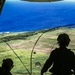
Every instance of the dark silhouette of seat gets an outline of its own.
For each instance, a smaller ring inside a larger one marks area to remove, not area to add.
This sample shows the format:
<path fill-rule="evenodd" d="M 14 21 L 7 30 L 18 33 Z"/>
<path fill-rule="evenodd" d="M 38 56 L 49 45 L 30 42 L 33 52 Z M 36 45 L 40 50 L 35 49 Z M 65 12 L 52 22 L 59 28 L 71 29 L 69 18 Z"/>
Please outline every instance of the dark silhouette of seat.
<path fill-rule="evenodd" d="M 74 53 L 70 49 L 67 48 L 68 45 L 69 45 L 70 39 L 68 35 L 64 33 L 59 35 L 57 39 L 58 45 L 59 45 L 59 48 L 56 48 L 55 50 L 52 51 L 48 59 L 46 61 L 41 71 L 41 75 L 43 75 L 44 72 L 46 72 L 49 69 L 50 72 L 52 73 L 52 75 L 71 75 L 71 73 L 73 73 L 75 75 L 75 56 Z M 52 64 L 53 65 L 52 68 L 50 68 Z M 50 69 L 49 68 L 50 68 Z M 73 72 L 72 72 L 73 71 Z"/>
<path fill-rule="evenodd" d="M 0 67 L 0 75 L 12 75 L 11 72 L 10 72 L 13 67 L 13 63 L 12 59 L 8 58 L 7 59 L 3 59 L 2 63 L 2 67 Z"/>

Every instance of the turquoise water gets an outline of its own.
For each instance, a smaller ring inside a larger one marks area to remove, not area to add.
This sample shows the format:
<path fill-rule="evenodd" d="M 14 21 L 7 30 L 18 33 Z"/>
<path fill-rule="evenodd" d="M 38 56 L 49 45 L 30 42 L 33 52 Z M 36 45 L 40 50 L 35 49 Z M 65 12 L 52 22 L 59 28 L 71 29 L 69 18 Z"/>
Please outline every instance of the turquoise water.
<path fill-rule="evenodd" d="M 6 1 L 1 14 L 0 17 L 0 32 L 4 32 L 11 31 L 13 32 L 18 31 L 30 31 L 44 29 L 57 27 L 62 26 L 71 26 L 72 24 L 72 27 L 75 27 L 75 15 L 74 17 L 75 13 L 75 2 L 65 1 L 49 2 L 29 2 L 23 1 L 25 2 L 21 1 Z"/>

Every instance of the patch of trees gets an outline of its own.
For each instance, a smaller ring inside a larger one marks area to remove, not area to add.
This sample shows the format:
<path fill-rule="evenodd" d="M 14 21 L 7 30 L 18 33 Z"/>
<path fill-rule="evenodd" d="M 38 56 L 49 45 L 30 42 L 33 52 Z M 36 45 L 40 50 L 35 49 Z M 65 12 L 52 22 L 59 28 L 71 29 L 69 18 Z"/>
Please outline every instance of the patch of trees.
<path fill-rule="evenodd" d="M 5 42 L 7 42 L 11 40 L 15 40 L 22 39 L 20 40 L 25 39 L 26 39 L 26 38 L 37 34 L 37 32 L 23 32 L 25 33 L 21 33 L 17 35 L 13 35 L 7 36 L 0 38 L 0 43 Z"/>
<path fill-rule="evenodd" d="M 42 30 L 35 31 L 29 32 L 20 33 L 16 35 L 12 35 L 6 36 L 4 38 L 4 35 L 1 39 L 0 37 L 0 43 L 4 42 L 5 41 L 6 42 L 11 40 L 15 40 L 22 39 L 20 40 L 24 39 L 23 40 L 27 38 L 28 37 L 35 35 L 39 33 L 44 33 L 52 31 L 59 29 L 66 28 L 70 28 L 68 27 L 56 27 L 58 28 L 53 28 Z"/>

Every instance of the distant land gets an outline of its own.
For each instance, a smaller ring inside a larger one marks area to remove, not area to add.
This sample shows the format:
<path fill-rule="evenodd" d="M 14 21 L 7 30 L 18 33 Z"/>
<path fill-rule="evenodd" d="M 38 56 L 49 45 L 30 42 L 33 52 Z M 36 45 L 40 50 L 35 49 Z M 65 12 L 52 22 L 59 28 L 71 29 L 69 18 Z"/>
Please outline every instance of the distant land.
<path fill-rule="evenodd" d="M 60 28 L 48 29 L 36 31 L 33 31 L 29 32 L 31 31 L 27 32 L 9 32 L 1 33 L 0 36 L 0 43 L 7 42 L 14 48 L 16 48 L 20 49 L 18 48 L 23 49 L 21 48 L 31 50 L 33 47 L 38 38 L 40 37 L 40 38 L 37 43 L 35 47 L 35 50 L 40 51 L 44 51 L 45 52 L 50 51 L 50 48 L 55 48 L 57 46 L 57 42 L 56 44 L 57 40 L 56 39 L 59 34 L 61 33 L 65 33 L 69 34 L 72 40 L 70 46 L 71 48 L 75 49 L 75 45 L 74 47 L 75 43 L 75 28 L 61 27 Z"/>
<path fill-rule="evenodd" d="M 68 48 L 70 48 L 75 54 L 75 28 L 61 27 L 59 28 L 49 29 L 36 31 L 30 32 L 5 32 L 0 34 L 0 67 L 2 63 L 2 61 L 3 59 L 8 58 L 12 58 L 14 62 L 14 66 L 15 65 L 11 72 L 12 72 L 13 75 L 29 75 L 26 69 L 23 65 L 18 58 L 19 57 L 22 61 L 29 71 L 30 71 L 30 61 L 31 53 L 34 46 L 34 49 L 32 55 L 32 75 L 40 75 L 40 72 L 43 65 L 49 56 L 51 51 L 57 47 L 58 47 L 57 40 L 57 36 L 61 33 L 67 33 L 70 37 L 71 40 L 69 45 Z M 41 63 L 41 67 L 36 67 L 35 64 L 37 62 Z M 48 72 L 43 75 L 51 75 L 50 72 Z M 16 53 L 18 56 L 18 57 L 14 54 Z"/>

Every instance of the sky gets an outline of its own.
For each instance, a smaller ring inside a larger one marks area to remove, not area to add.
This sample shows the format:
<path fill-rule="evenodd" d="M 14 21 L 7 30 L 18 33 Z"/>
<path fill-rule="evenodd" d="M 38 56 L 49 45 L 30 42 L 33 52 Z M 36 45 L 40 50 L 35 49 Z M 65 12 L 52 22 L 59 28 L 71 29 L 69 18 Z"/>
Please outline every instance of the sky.
<path fill-rule="evenodd" d="M 66 1 L 75 1 L 75 0 L 63 0 Z"/>
<path fill-rule="evenodd" d="M 19 0 L 5 0 L 8 1 L 21 1 Z"/>
<path fill-rule="evenodd" d="M 8 1 L 21 1 L 19 0 L 5 0 Z M 66 1 L 75 1 L 75 0 L 63 0 Z"/>

